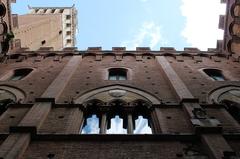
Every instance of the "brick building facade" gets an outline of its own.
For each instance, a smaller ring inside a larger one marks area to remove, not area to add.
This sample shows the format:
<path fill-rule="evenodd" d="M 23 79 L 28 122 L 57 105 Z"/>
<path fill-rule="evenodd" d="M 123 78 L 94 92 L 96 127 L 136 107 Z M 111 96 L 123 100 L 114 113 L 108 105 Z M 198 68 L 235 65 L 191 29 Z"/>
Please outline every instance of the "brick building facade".
<path fill-rule="evenodd" d="M 66 48 L 61 51 L 42 49 L 35 51 L 19 50 L 0 62 L 0 96 L 1 100 L 0 133 L 0 158 L 9 159 L 39 159 L 46 158 L 50 159 L 69 158 L 110 159 L 114 158 L 121 159 L 149 158 L 154 159 L 175 159 L 179 158 L 192 159 L 231 159 L 240 158 L 240 87 L 239 28 L 238 24 L 240 4 L 238 0 L 227 0 L 227 11 L 225 16 L 221 16 L 219 26 L 225 29 L 224 41 L 218 41 L 218 48 L 201 51 L 196 48 L 186 48 L 182 52 L 170 47 L 163 47 L 156 51 L 146 47 L 139 47 L 134 51 L 129 51 L 122 47 L 114 47 L 110 50 L 103 50 L 99 47 L 91 47 L 84 51 L 80 51 L 73 48 Z M 120 121 L 121 131 L 116 130 L 115 134 L 112 130 L 114 121 Z M 142 130 L 141 126 L 148 131 L 137 131 Z M 142 126 L 138 121 L 145 122 Z"/>

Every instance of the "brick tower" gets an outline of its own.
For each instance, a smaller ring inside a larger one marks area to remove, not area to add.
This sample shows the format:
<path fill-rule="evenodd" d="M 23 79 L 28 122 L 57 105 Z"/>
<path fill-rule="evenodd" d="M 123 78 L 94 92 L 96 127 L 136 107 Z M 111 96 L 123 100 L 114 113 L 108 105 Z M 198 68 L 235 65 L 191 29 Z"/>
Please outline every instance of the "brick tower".
<path fill-rule="evenodd" d="M 240 67 L 239 48 L 234 46 L 238 43 L 238 35 L 229 34 L 229 24 L 233 21 L 237 24 L 240 17 L 238 13 L 231 19 L 233 11 L 237 12 L 240 5 L 238 0 L 227 0 L 227 18 L 220 18 L 220 26 L 224 26 L 225 33 L 223 42 L 218 41 L 218 48 L 201 51 L 196 48 L 186 48 L 182 51 L 178 51 L 171 47 L 163 47 L 154 51 L 147 47 L 139 47 L 132 52 L 123 47 L 114 47 L 110 50 L 104 50 L 100 47 L 90 47 L 86 50 L 77 50 L 73 47 L 61 51 L 47 50 L 30 51 L 21 49 L 8 55 L 8 58 L 2 58 L 0 66 L 0 158 L 7 159 L 91 159 L 179 159 L 240 159 Z M 34 14 L 41 14 L 49 11 L 44 9 L 34 8 Z"/>
<path fill-rule="evenodd" d="M 66 47 L 71 47 L 75 46 L 75 37 L 77 26 L 77 21 L 76 19 L 77 15 L 77 11 L 74 6 L 70 7 L 53 7 L 49 8 L 45 7 L 29 7 L 30 13 L 23 15 L 9 15 L 8 19 L 12 20 L 8 21 L 9 31 L 14 35 L 14 39 L 11 40 L 10 49 L 15 50 L 21 48 L 32 50 L 37 50 L 41 48 L 52 48 L 49 50 L 61 50 Z M 10 8 L 10 1 L 6 0 L 5 2 Z"/>

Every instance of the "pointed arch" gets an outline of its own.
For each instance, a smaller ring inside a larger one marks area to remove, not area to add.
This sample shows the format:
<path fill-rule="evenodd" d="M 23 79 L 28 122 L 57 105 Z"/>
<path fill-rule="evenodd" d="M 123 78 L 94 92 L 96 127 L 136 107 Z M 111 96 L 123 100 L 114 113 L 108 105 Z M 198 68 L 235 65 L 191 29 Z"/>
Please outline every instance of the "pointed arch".
<path fill-rule="evenodd" d="M 152 104 L 160 104 L 160 100 L 158 98 L 151 94 L 145 91 L 135 88 L 127 86 L 119 85 L 110 85 L 112 86 L 108 86 L 95 89 L 85 93 L 77 98 L 75 101 L 75 103 L 83 104 L 81 103 L 83 103 L 92 97 L 102 92 L 104 92 L 112 90 L 125 90 L 125 91 L 133 93 L 137 95 L 143 99 L 145 99 Z"/>

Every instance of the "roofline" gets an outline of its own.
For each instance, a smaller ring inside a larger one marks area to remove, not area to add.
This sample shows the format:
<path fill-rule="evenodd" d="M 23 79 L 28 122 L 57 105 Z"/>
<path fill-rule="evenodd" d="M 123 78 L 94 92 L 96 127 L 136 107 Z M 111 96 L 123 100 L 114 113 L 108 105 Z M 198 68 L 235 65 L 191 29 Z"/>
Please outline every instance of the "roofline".
<path fill-rule="evenodd" d="M 33 7 L 29 5 L 28 6 L 29 9 L 71 9 L 75 7 L 75 4 L 74 4 L 70 7 Z"/>

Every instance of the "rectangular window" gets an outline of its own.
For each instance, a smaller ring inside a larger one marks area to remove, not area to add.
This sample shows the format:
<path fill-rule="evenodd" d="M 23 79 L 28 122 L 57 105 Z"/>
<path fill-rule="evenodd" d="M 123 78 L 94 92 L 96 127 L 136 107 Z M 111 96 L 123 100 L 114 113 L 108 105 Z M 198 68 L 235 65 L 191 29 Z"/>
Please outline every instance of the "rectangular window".
<path fill-rule="evenodd" d="M 111 68 L 113 69 L 109 69 L 109 74 L 108 79 L 111 80 L 127 80 L 127 70 L 122 68 Z"/>
<path fill-rule="evenodd" d="M 71 15 L 66 15 L 66 19 L 71 19 Z"/>

